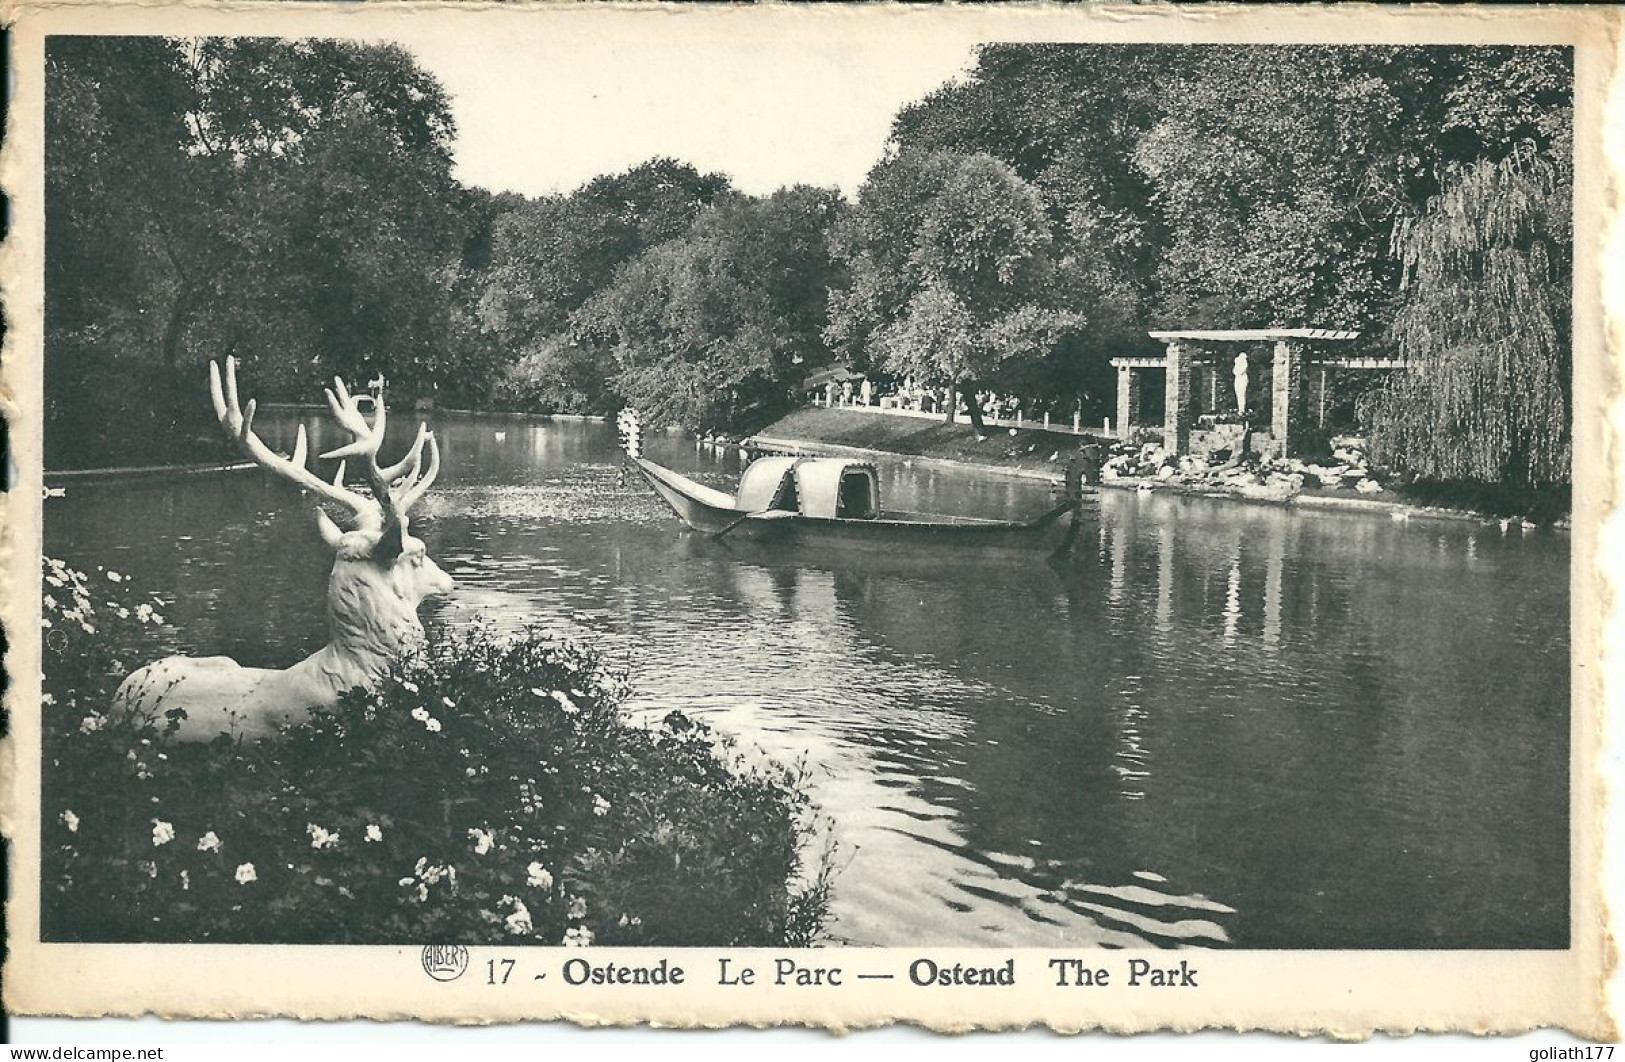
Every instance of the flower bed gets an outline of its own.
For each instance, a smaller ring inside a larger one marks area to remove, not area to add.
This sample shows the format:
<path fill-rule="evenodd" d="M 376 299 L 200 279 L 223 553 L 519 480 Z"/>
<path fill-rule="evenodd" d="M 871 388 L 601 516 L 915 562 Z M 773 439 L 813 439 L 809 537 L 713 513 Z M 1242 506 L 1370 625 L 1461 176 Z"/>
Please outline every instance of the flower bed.
<path fill-rule="evenodd" d="M 477 629 L 399 663 L 376 691 L 353 690 L 335 707 L 256 745 L 222 737 L 208 744 L 175 741 L 173 718 L 131 718 L 107 709 L 129 663 L 110 658 L 105 624 L 150 620 L 150 609 L 137 613 L 124 587 L 47 562 L 48 591 L 42 840 L 43 930 L 48 940 L 801 946 L 819 937 L 827 910 L 830 859 L 813 847 L 819 827 L 800 770 L 747 761 L 707 727 L 674 711 L 654 727 L 631 726 L 621 708 L 626 690 L 589 652 L 530 632 L 506 641 Z"/>

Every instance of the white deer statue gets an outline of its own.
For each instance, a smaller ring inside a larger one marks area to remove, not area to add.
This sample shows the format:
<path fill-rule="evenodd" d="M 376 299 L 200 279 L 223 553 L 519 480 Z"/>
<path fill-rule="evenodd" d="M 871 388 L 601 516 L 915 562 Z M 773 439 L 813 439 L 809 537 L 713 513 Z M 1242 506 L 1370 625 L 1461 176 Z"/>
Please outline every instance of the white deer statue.
<path fill-rule="evenodd" d="M 408 455 L 397 464 L 381 468 L 377 459 L 386 428 L 383 400 L 364 394 L 351 396 L 341 379 L 325 395 L 334 417 L 352 441 L 321 456 L 325 458 L 359 458 L 371 497 L 346 489 L 344 460 L 331 483 L 307 469 L 307 441 L 301 424 L 291 458 L 283 458 L 263 443 L 251 430 L 256 404 L 238 405 L 235 358 L 226 358 L 224 380 L 217 364 L 210 363 L 211 394 L 218 419 L 236 444 L 261 467 L 348 511 L 352 529 L 344 531 L 317 506 L 315 516 L 321 535 L 336 555 L 326 594 L 331 641 L 324 648 L 286 670 L 247 668 L 226 657 L 168 657 L 134 672 L 120 685 L 113 707 L 153 716 L 162 726 L 166 714 L 178 707 L 186 712 L 176 736 L 190 740 L 209 740 L 222 733 L 255 739 L 275 732 L 280 723 L 301 721 L 315 708 L 333 705 L 349 689 L 374 683 L 400 654 L 421 644 L 425 633 L 416 611 L 423 599 L 450 592 L 454 581 L 426 555 L 424 542 L 409 535 L 407 513 L 436 479 L 440 458 L 436 438 L 422 425 Z M 370 423 L 360 408 L 364 402 L 374 406 Z"/>

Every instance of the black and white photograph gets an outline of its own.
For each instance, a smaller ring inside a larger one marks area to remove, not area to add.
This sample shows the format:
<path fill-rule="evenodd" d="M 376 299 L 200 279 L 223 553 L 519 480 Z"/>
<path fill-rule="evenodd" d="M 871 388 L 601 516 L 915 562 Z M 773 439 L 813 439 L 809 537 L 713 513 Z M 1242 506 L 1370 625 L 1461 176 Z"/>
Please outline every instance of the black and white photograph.
<path fill-rule="evenodd" d="M 1595 277 L 1576 271 L 1577 178 L 1577 47 L 1565 43 L 1100 41 L 876 29 L 831 43 L 738 17 L 717 34 L 643 25 L 616 36 L 542 17 L 500 31 L 331 21 L 328 32 L 56 32 L 43 35 L 38 497 L 38 699 L 8 705 L 38 718 L 38 941 L 45 945 L 389 945 L 422 966 L 413 985 L 504 977 L 658 986 L 687 949 L 770 949 L 760 980 L 827 991 L 1014 984 L 1050 985 L 1112 966 L 1113 984 L 1198 988 L 1203 955 L 1221 952 L 1592 954 L 1601 931 L 1575 825 L 1601 702 L 1576 675 L 1574 616 L 1595 614 L 1576 542 L 1591 543 L 1600 481 L 1579 478 L 1577 416 L 1599 416 L 1575 321 L 1597 319 Z M 981 961 L 934 960 L 931 949 L 974 949 Z"/>

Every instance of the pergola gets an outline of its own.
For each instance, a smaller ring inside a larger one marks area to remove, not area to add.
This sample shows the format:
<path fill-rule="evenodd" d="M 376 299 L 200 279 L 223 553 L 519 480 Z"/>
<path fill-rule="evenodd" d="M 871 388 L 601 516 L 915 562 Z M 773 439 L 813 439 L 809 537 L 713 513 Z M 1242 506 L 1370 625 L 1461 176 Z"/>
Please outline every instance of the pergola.
<path fill-rule="evenodd" d="M 1200 405 L 1244 417 L 1252 411 L 1249 401 L 1255 361 L 1270 361 L 1269 403 L 1271 431 L 1268 439 L 1253 437 L 1257 449 L 1276 456 L 1291 455 L 1299 446 L 1308 426 L 1311 404 L 1323 424 L 1329 369 L 1392 369 L 1406 367 L 1402 358 L 1352 357 L 1325 348 L 1357 339 L 1359 332 L 1314 328 L 1275 328 L 1271 329 L 1158 331 L 1147 333 L 1166 346 L 1162 357 L 1122 357 L 1110 359 L 1118 371 L 1117 436 L 1128 439 L 1140 412 L 1141 373 L 1158 370 L 1165 374 L 1163 432 L 1163 446 L 1175 453 L 1191 453 L 1193 428 Z M 1204 400 L 1193 385 L 1199 373 L 1208 379 L 1207 396 Z M 1220 376 L 1230 377 L 1230 387 L 1219 386 Z M 1268 354 L 1257 347 L 1268 344 Z"/>

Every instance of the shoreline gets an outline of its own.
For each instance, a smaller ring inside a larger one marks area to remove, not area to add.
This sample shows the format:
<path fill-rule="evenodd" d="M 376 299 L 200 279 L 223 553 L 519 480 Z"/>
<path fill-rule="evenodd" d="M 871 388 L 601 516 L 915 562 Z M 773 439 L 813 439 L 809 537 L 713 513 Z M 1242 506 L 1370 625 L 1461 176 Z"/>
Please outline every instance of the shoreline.
<path fill-rule="evenodd" d="M 42 479 L 47 486 L 54 481 L 85 482 L 119 479 L 136 479 L 167 475 L 196 475 L 244 471 L 257 467 L 252 461 L 240 460 L 177 464 L 159 464 L 128 466 L 107 466 L 78 469 L 43 470 Z M 433 414 L 467 417 L 487 417 L 541 421 L 557 420 L 596 423 L 606 422 L 608 418 L 599 414 L 542 413 L 457 409 L 448 407 L 435 410 Z M 261 411 L 285 413 L 325 413 L 328 408 L 324 404 L 268 402 L 258 405 Z"/>
<path fill-rule="evenodd" d="M 531 420 L 560 420 L 590 422 L 605 422 L 608 418 L 602 414 L 548 413 L 496 410 L 481 410 L 450 407 L 438 407 L 421 414 L 414 409 L 393 409 L 390 417 L 404 419 L 409 415 L 420 418 L 437 415 L 495 417 Z M 327 406 L 321 403 L 293 402 L 266 402 L 259 404 L 259 410 L 288 413 L 327 413 Z"/>
<path fill-rule="evenodd" d="M 1373 499 L 1369 497 L 1347 498 L 1305 490 L 1284 499 L 1252 496 L 1210 485 L 1197 485 L 1138 477 L 1103 479 L 1098 485 L 1100 490 L 1149 491 L 1290 509 L 1295 508 L 1328 513 L 1386 514 L 1395 521 L 1432 520 L 1493 526 L 1504 522 L 1499 518 L 1469 510 L 1428 506 L 1400 500 Z M 803 450 L 836 456 L 897 457 L 934 466 L 1063 484 L 1065 473 L 897 452 L 899 451 L 758 434 L 741 439 L 741 446 L 769 449 Z M 1567 518 L 1549 525 L 1551 529 L 1568 531 Z"/>
<path fill-rule="evenodd" d="M 42 478 L 45 484 L 50 485 L 53 481 L 90 482 L 106 479 L 135 479 L 169 475 L 197 475 L 245 471 L 258 467 L 253 461 L 245 460 L 212 462 L 178 465 L 150 465 L 105 467 L 84 469 L 44 470 Z"/>

